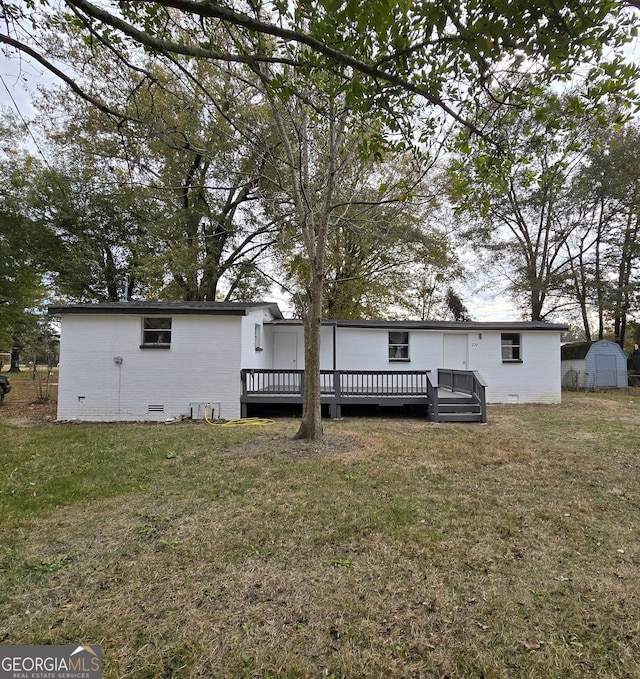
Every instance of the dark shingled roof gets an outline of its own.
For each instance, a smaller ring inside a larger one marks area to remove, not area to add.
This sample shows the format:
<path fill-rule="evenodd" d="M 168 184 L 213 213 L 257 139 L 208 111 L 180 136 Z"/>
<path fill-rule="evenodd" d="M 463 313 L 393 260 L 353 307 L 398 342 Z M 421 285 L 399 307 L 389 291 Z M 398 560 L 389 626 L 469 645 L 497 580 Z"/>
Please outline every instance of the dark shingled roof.
<path fill-rule="evenodd" d="M 578 342 L 567 344 L 561 346 L 561 360 L 580 360 L 585 358 L 594 342 L 590 341 L 585 341 L 583 342 Z"/>
<path fill-rule="evenodd" d="M 71 314 L 165 314 L 220 315 L 245 315 L 249 310 L 259 308 L 268 308 L 276 319 L 284 318 L 277 304 L 272 302 L 214 302 L 198 301 L 192 302 L 130 301 L 128 302 L 92 303 L 63 305 L 59 306 L 52 305 L 47 308 L 50 315 Z"/>

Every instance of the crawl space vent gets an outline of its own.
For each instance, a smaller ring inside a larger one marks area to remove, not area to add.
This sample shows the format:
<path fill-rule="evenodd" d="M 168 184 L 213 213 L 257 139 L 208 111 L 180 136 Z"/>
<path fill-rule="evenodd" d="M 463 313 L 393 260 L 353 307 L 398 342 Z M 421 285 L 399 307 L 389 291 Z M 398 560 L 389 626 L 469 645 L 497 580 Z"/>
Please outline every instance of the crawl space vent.
<path fill-rule="evenodd" d="M 164 412 L 164 405 L 156 404 L 152 404 L 148 405 L 148 411 L 149 413 L 154 412 Z"/>

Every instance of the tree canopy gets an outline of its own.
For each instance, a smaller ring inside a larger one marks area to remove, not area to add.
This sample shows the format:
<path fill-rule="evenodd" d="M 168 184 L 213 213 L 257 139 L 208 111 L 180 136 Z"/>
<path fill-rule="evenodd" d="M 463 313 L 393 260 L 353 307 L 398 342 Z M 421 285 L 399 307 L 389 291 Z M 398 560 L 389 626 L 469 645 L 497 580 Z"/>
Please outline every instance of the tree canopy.
<path fill-rule="evenodd" d="M 102 2 L 99 6 L 86 0 L 66 0 L 59 4 L 29 0 L 22 5 L 1 0 L 5 29 L 0 35 L 0 41 L 39 61 L 98 107 L 120 116 L 125 114 L 96 95 L 78 74 L 66 74 L 38 36 L 78 29 L 87 41 L 105 44 L 112 54 L 133 69 L 141 69 L 136 45 L 162 59 L 246 64 L 271 63 L 302 69 L 321 69 L 347 74 L 343 87 L 350 101 L 362 109 L 376 105 L 389 111 L 392 118 L 400 111 L 406 111 L 406 95 L 416 95 L 424 102 L 480 133 L 469 108 L 477 95 L 507 75 L 523 71 L 542 74 L 547 78 L 568 78 L 590 63 L 590 79 L 598 75 L 618 76 L 628 68 L 619 56 L 604 60 L 604 50 L 621 46 L 635 30 L 636 18 L 627 8 L 638 3 L 607 0 L 586 4 L 580 1 L 528 0 L 459 0 L 450 3 L 383 0 L 360 3 L 337 0 L 287 2 L 283 0 L 258 1 L 249 3 L 182 0 Z M 256 36 L 272 45 L 267 52 L 254 50 Z"/>

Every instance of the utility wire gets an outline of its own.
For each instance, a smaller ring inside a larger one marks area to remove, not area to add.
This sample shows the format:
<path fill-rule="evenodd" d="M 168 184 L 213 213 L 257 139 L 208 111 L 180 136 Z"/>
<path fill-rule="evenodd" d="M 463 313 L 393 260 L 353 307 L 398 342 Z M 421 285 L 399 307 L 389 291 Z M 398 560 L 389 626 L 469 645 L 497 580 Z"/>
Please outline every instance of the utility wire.
<path fill-rule="evenodd" d="M 48 170 L 53 171 L 53 169 L 46 157 L 30 127 L 29 123 L 23 115 L 16 100 L 13 95 L 2 74 L 0 74 L 0 80 L 10 99 L 25 129 L 32 140 L 34 145 Z"/>

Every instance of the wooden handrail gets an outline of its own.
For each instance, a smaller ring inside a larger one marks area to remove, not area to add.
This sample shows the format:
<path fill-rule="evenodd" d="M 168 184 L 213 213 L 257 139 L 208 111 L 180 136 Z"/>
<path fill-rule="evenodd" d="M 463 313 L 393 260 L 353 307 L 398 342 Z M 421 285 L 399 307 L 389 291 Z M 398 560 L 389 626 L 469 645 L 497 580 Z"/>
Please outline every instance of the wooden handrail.
<path fill-rule="evenodd" d="M 337 370 L 333 371 L 323 370 L 321 374 L 321 394 L 338 398 L 345 396 L 385 396 L 420 395 L 427 394 L 429 371 L 383 371 L 365 370 L 353 371 Z M 304 370 L 276 369 L 242 369 L 241 374 L 243 396 L 267 393 L 272 394 L 301 395 Z"/>

